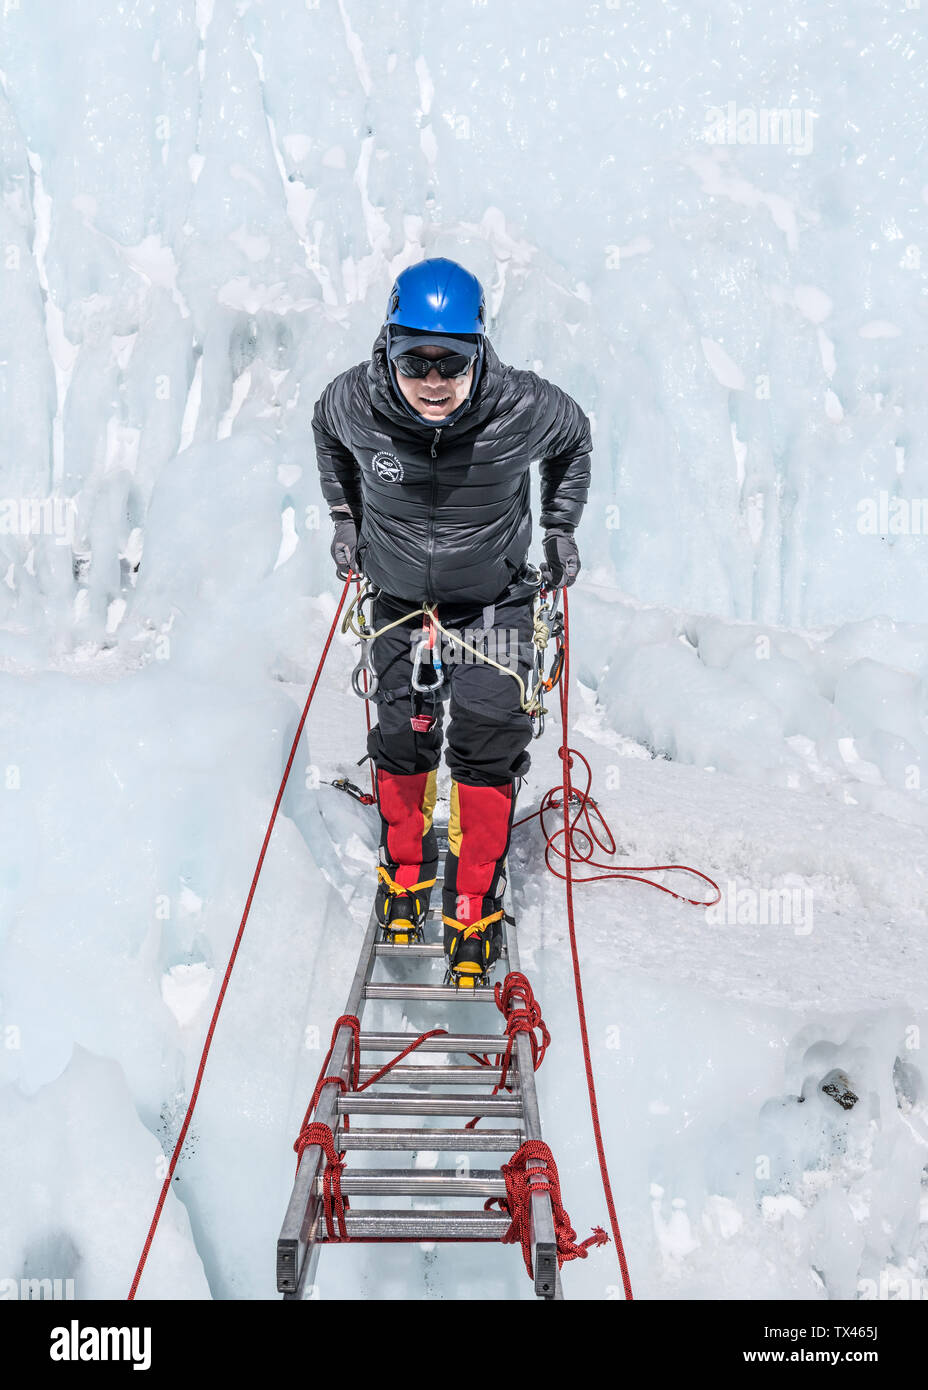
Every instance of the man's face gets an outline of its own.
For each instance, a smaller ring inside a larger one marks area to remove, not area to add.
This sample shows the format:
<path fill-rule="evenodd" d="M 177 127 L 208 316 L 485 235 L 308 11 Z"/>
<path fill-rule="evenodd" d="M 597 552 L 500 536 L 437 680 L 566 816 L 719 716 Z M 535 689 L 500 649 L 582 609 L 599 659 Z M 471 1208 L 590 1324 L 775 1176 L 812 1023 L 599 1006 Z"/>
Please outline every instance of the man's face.
<path fill-rule="evenodd" d="M 444 379 L 434 367 L 425 378 L 409 378 L 404 376 L 397 365 L 396 379 L 403 396 L 410 406 L 425 419 L 440 421 L 454 412 L 467 398 L 473 381 L 474 369 L 473 364 L 462 377 Z M 415 355 L 435 359 L 451 355 L 446 348 L 425 345 L 415 349 Z"/>

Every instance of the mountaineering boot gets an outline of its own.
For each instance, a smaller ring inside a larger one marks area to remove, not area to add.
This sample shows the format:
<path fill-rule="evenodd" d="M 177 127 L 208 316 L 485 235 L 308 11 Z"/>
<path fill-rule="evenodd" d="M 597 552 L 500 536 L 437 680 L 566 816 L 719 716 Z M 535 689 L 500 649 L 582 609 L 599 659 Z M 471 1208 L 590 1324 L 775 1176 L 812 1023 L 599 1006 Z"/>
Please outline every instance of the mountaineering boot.
<path fill-rule="evenodd" d="M 422 940 L 429 906 L 431 888 L 434 884 L 434 879 L 412 885 L 404 889 L 383 866 L 378 866 L 378 886 L 375 903 L 376 914 L 385 938 L 396 944 L 408 944 Z"/>
<path fill-rule="evenodd" d="M 381 817 L 381 839 L 375 911 L 385 939 L 399 945 L 422 940 L 437 863 L 437 843 L 432 821 L 436 795 L 437 771 L 400 775 L 377 768 L 378 805 Z"/>
<path fill-rule="evenodd" d="M 484 983 L 491 967 L 499 959 L 502 935 L 501 928 L 502 909 L 482 919 L 469 923 L 443 916 L 444 928 L 444 948 L 448 958 L 448 980 L 458 988 L 471 988 Z"/>
<path fill-rule="evenodd" d="M 452 785 L 443 897 L 444 948 L 448 958 L 448 981 L 461 989 L 484 983 L 493 964 L 499 959 L 502 942 L 502 896 L 506 885 L 503 868 L 508 847 L 515 799 L 512 782 L 497 786 L 476 786 L 453 780 Z"/>

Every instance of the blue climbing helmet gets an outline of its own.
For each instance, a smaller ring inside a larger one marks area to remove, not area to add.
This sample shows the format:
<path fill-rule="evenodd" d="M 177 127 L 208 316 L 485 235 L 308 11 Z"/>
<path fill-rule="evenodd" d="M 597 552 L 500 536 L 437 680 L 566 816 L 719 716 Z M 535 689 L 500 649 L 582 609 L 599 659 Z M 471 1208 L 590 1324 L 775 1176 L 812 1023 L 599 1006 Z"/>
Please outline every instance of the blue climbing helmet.
<path fill-rule="evenodd" d="M 430 258 L 401 271 L 393 286 L 388 303 L 386 324 L 427 333 L 473 336 L 480 340 L 485 336 L 486 312 L 484 291 L 478 279 L 456 262 L 443 258 Z"/>

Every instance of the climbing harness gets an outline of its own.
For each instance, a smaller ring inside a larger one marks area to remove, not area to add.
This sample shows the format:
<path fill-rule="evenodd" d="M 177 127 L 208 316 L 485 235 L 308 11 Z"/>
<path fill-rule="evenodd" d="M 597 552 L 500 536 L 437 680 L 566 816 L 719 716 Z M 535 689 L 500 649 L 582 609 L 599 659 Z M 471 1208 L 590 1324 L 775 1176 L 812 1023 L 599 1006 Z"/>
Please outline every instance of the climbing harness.
<path fill-rule="evenodd" d="M 437 604 L 423 604 L 375 630 L 364 608 L 380 595 L 380 590 L 369 582 L 358 592 L 346 611 L 341 628 L 342 633 L 352 632 L 361 645 L 360 658 L 352 674 L 352 689 L 367 701 L 377 691 L 378 680 L 372 659 L 373 643 L 386 633 L 418 616 L 423 615 L 422 632 L 414 652 L 410 687 L 413 692 L 434 698 L 445 682 L 439 633 L 455 648 L 467 652 L 479 661 L 514 679 L 519 687 L 520 707 L 535 723 L 533 737 L 541 737 L 546 711 L 542 696 L 549 693 L 559 684 L 563 668 L 563 617 L 558 611 L 559 589 L 549 594 L 542 587 L 540 574 L 534 571 L 539 588 L 533 622 L 533 664 L 528 686 L 518 671 L 497 661 L 443 625 L 439 617 Z M 411 719 L 416 732 L 426 732 L 434 725 L 434 716 L 424 715 L 417 710 Z M 544 654 L 552 638 L 557 648 L 550 672 L 544 672 Z M 434 676 L 427 682 L 422 674 L 427 663 Z M 365 672 L 369 681 L 366 690 L 361 683 Z"/>

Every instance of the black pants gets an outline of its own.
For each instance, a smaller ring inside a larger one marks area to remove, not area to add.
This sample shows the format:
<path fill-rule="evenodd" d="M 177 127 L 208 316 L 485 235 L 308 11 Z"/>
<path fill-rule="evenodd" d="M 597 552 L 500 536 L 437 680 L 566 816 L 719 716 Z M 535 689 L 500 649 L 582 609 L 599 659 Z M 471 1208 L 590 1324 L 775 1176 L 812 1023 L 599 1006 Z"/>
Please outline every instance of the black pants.
<path fill-rule="evenodd" d="M 438 766 L 442 749 L 445 700 L 450 701 L 446 761 L 455 780 L 474 786 L 501 786 L 523 776 L 531 764 L 527 750 L 532 734 L 532 719 L 520 709 L 521 689 L 514 678 L 454 647 L 440 633 L 445 680 L 437 695 L 420 695 L 411 689 L 414 648 L 422 629 L 422 614 L 388 631 L 373 643 L 372 660 L 380 682 L 375 698 L 379 721 L 369 736 L 368 749 L 377 767 L 399 775 L 429 771 Z M 463 640 L 516 671 L 528 685 L 531 673 L 534 587 L 523 581 L 515 581 L 493 606 L 438 604 L 438 618 L 445 627 L 460 634 Z M 372 621 L 375 631 L 410 611 L 414 603 L 382 594 L 373 602 Z M 428 732 L 416 733 L 409 720 L 414 713 L 435 714 L 435 723 Z M 424 664 L 420 679 L 429 679 L 434 673 Z"/>

